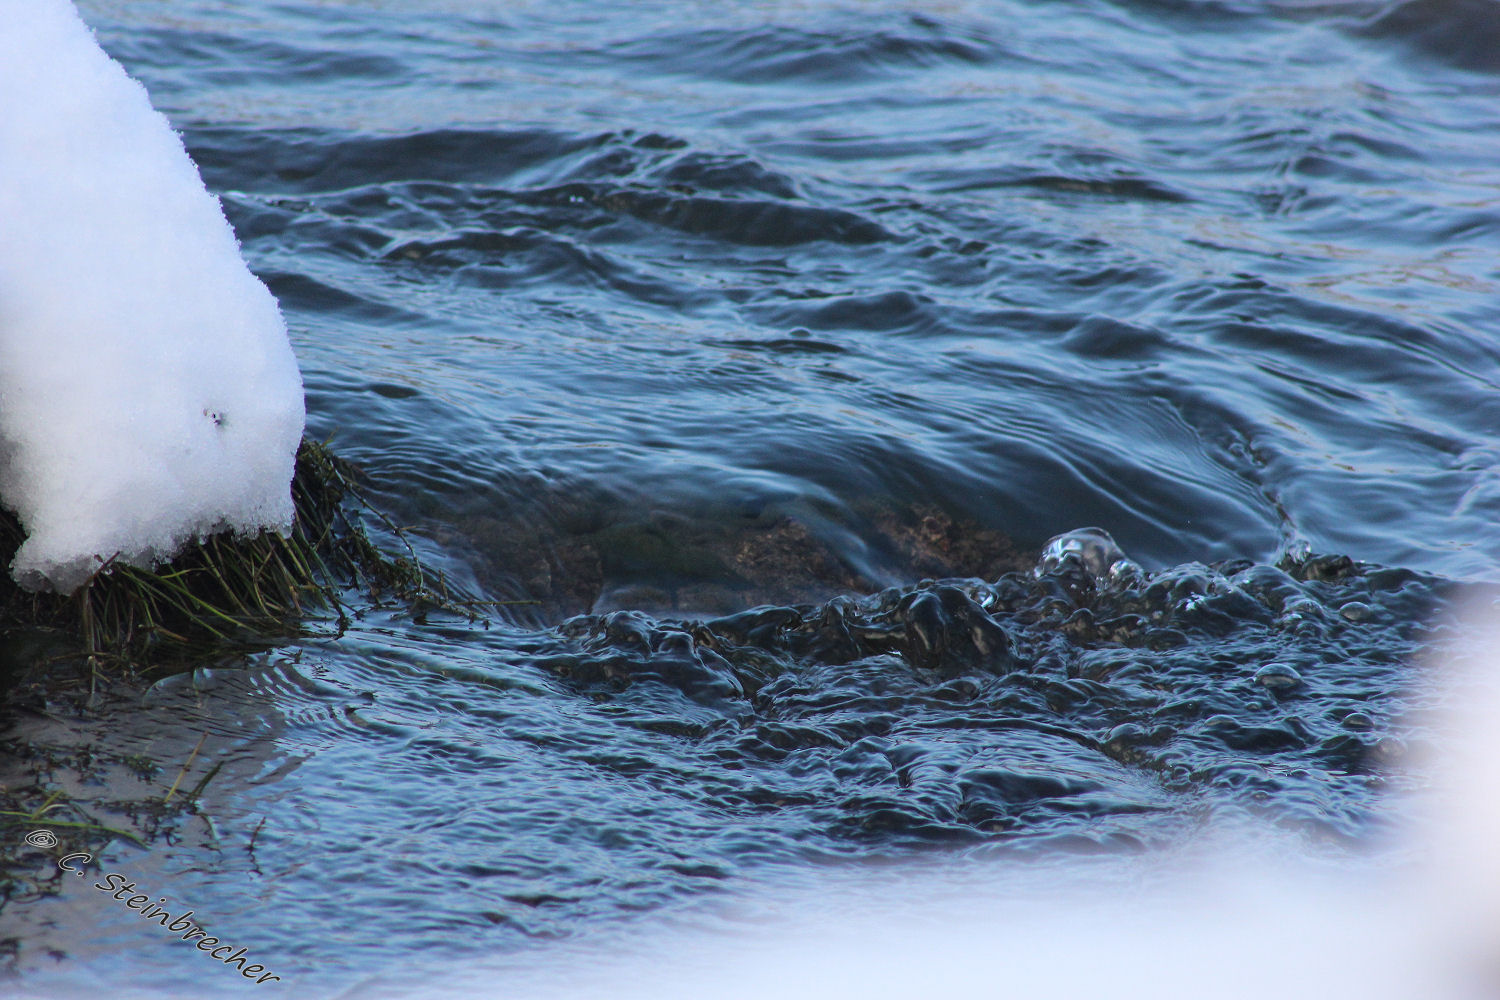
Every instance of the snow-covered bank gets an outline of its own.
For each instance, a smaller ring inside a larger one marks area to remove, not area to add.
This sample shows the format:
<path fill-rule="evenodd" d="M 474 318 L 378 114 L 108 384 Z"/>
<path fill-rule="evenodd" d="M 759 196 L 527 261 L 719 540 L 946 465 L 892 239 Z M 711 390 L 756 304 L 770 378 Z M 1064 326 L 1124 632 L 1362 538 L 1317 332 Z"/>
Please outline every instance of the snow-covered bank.
<path fill-rule="evenodd" d="M 146 91 L 100 49 L 69 0 L 0 0 L 0 232 L 0 500 L 18 514 L 29 535 L 12 564 L 13 576 L 28 588 L 70 591 L 111 556 L 141 566 L 169 557 L 186 542 L 217 530 L 254 531 L 289 527 L 293 511 L 289 487 L 305 414 L 300 375 L 275 300 L 245 266 L 232 230 L 166 119 L 152 109 Z"/>

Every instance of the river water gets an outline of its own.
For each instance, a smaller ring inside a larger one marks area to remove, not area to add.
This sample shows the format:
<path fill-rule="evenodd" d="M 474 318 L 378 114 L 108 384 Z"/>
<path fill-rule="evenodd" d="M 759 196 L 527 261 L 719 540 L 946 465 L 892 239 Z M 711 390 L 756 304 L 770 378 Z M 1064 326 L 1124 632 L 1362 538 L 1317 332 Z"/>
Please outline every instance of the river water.
<path fill-rule="evenodd" d="M 1100 862 L 1128 882 L 1132 859 L 1222 824 L 1252 824 L 1338 865 L 1364 854 L 1388 826 L 1424 656 L 1466 642 L 1444 616 L 1500 579 L 1500 264 L 1500 7 L 1492 0 L 761 3 L 439 0 L 85 0 L 85 19 L 175 124 L 288 320 L 306 383 L 310 433 L 362 469 L 368 492 L 456 588 L 487 602 L 482 621 L 369 607 L 344 634 L 314 621 L 305 640 L 107 693 L 82 717 L 26 703 L 7 709 L 9 738 L 76 798 L 152 832 L 143 848 L 117 840 L 98 860 L 250 952 L 298 997 L 349 995 L 434 966 L 525 965 L 558 942 L 584 948 L 687 925 L 751 885 L 814 893 L 828 873 L 917 859 L 1075 871 Z M 134 989 L 190 995 L 253 989 L 87 881 L 58 877 L 55 894 L 6 907 L 22 985 L 52 997 Z M 189 812 L 141 820 L 174 782 L 200 790 Z"/>

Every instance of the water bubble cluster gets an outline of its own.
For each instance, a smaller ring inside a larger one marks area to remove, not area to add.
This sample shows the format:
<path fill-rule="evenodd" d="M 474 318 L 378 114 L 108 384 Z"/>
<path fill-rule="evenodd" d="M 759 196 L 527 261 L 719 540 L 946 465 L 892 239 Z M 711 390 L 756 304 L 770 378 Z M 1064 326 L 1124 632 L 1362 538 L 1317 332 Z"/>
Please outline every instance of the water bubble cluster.
<path fill-rule="evenodd" d="M 1033 570 L 984 579 L 941 580 L 813 605 L 767 606 L 708 620 L 666 621 L 631 612 L 572 619 L 559 630 L 567 647 L 537 662 L 570 683 L 607 697 L 642 684 L 667 684 L 734 723 L 731 729 L 698 734 L 741 769 L 779 772 L 772 783 L 822 772 L 833 809 L 825 829 L 975 836 L 1057 831 L 1060 817 L 1087 810 L 1100 816 L 1095 835 L 1129 834 L 1139 813 L 1180 807 L 1183 795 L 1228 808 L 1270 808 L 1292 822 L 1354 835 L 1368 819 L 1369 781 L 1387 763 L 1382 748 L 1418 623 L 1435 597 L 1433 585 L 1414 574 L 1359 566 L 1350 560 L 1291 553 L 1277 564 L 1189 563 L 1150 574 L 1128 559 L 1106 532 L 1092 527 L 1057 537 L 1045 547 Z"/>

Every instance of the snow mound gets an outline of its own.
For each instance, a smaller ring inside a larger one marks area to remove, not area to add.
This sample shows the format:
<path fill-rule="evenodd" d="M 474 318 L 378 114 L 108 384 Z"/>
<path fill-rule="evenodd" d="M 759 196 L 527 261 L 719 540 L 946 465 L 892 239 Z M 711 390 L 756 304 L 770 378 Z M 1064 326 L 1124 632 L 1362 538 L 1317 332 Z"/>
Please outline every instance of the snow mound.
<path fill-rule="evenodd" d="M 288 529 L 294 516 L 289 486 L 305 419 L 301 379 L 275 299 L 243 262 L 232 230 L 167 120 L 153 109 L 145 90 L 101 50 L 69 0 L 0 0 L 0 294 L 0 501 L 17 514 L 28 534 L 10 569 L 26 588 L 71 592 L 108 558 L 144 567 L 173 556 L 185 543 L 220 530 Z"/>

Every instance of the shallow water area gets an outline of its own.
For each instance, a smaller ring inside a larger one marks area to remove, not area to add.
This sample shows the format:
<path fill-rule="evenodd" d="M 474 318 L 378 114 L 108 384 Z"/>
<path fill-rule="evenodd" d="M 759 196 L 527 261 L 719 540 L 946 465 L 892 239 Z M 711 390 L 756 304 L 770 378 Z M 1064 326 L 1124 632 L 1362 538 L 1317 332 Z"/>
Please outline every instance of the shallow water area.
<path fill-rule="evenodd" d="M 19 987 L 48 995 L 264 991 L 92 885 L 118 871 L 284 978 L 287 996 L 358 995 L 435 964 L 512 963 L 515 969 L 718 921 L 745 891 L 810 898 L 851 871 L 928 859 L 1130 883 L 1167 853 L 1224 824 L 1272 831 L 1323 865 L 1386 868 L 1408 754 L 1434 737 L 1409 720 L 1427 655 L 1479 642 L 1452 614 L 1500 582 L 1500 377 L 1495 239 L 1500 223 L 1499 17 L 1487 2 L 1340 3 L 658 4 L 87 0 L 83 16 L 176 126 L 288 320 L 308 391 L 309 431 L 351 461 L 430 567 L 485 602 L 482 621 L 371 608 L 349 627 L 103 694 L 86 714 L 13 690 L 4 713 L 16 780 L 32 774 L 148 842 L 74 845 L 99 855 L 93 879 L 57 875 L 47 851 L 32 858 L 53 894 L 4 905 Z"/>

